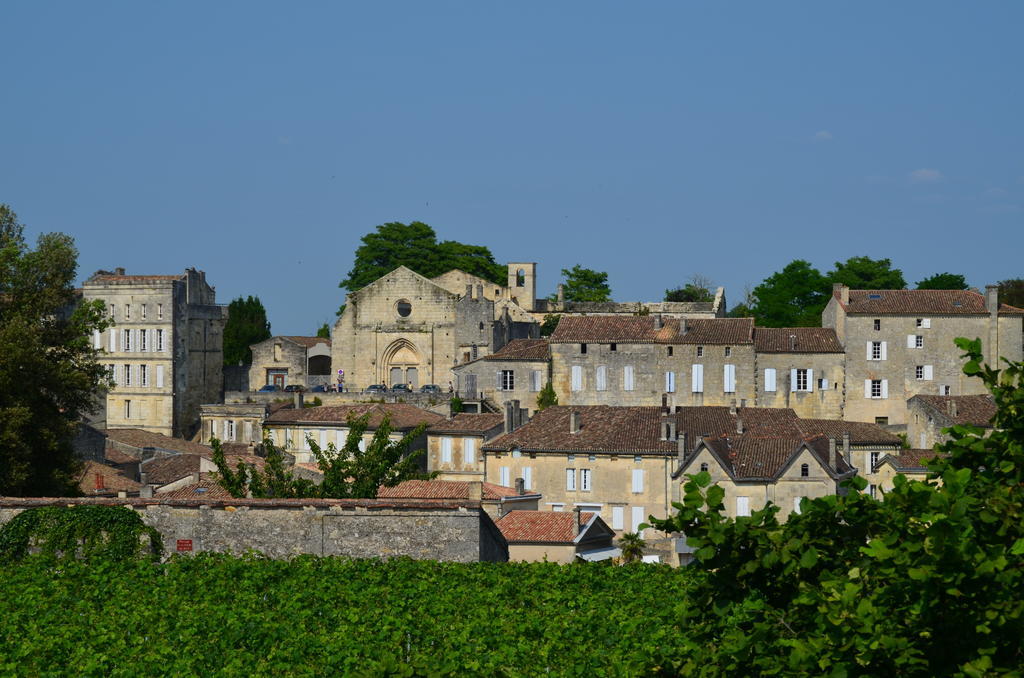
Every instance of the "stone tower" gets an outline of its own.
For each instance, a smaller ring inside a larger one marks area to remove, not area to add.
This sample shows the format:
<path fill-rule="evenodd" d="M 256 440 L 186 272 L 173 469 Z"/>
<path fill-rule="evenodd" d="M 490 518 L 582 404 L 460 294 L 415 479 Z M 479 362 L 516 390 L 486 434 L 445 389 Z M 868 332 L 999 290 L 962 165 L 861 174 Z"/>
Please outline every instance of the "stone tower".
<path fill-rule="evenodd" d="M 536 295 L 536 263 L 518 262 L 512 262 L 508 265 L 508 281 L 507 286 L 512 296 L 520 307 L 527 311 L 532 311 L 535 305 Z"/>

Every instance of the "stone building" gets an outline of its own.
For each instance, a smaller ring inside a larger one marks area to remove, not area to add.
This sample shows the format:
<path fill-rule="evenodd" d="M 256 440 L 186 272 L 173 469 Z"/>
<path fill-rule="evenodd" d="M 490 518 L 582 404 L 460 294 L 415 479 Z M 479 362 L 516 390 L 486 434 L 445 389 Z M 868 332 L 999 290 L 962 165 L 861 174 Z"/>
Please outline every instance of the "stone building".
<path fill-rule="evenodd" d="M 791 408 L 801 417 L 842 418 L 845 353 L 832 328 L 758 328 L 754 329 L 754 346 L 758 380 L 755 403 L 758 407 Z"/>
<path fill-rule="evenodd" d="M 502 408 L 507 401 L 518 400 L 531 413 L 536 410 L 536 403 L 539 393 L 550 380 L 550 353 L 548 340 L 538 339 L 515 339 L 496 352 L 479 359 L 457 366 L 453 370 L 455 377 L 454 389 L 466 405 L 478 410 L 482 408 L 482 401 L 487 400 L 492 408 Z"/>
<path fill-rule="evenodd" d="M 87 301 L 102 300 L 114 325 L 103 335 L 96 331 L 92 339 L 94 346 L 103 351 L 97 360 L 106 364 L 115 384 L 106 397 L 107 428 L 137 428 L 173 436 L 191 437 L 199 425 L 199 408 L 202 403 L 220 401 L 223 388 L 223 330 L 227 317 L 227 307 L 216 304 L 214 288 L 207 284 L 204 272 L 190 268 L 180 275 L 126 275 L 124 269 L 97 272 L 83 284 L 83 298 Z"/>
<path fill-rule="evenodd" d="M 255 446 L 261 444 L 263 439 L 263 422 L 270 413 L 287 406 L 287 403 L 224 403 L 203 404 L 200 409 L 202 441 L 209 442 L 213 437 L 224 443 L 235 443 Z"/>
<path fill-rule="evenodd" d="M 922 481 L 927 479 L 928 473 L 927 463 L 938 456 L 934 449 L 903 449 L 898 452 L 881 457 L 866 477 L 869 483 L 866 492 L 878 499 L 884 499 L 884 493 L 890 491 L 894 486 L 894 479 L 896 475 L 903 475 L 908 480 Z"/>
<path fill-rule="evenodd" d="M 485 443 L 504 432 L 506 428 L 504 415 L 499 413 L 486 413 L 478 414 L 460 413 L 450 419 L 442 420 L 429 428 L 427 432 L 427 467 L 430 472 L 439 472 L 438 479 L 451 481 L 484 480 L 484 462 L 482 447 Z"/>
<path fill-rule="evenodd" d="M 909 443 L 917 448 L 931 450 L 937 445 L 948 441 L 951 437 L 943 430 L 958 425 L 971 426 L 986 429 L 992 429 L 992 420 L 996 413 L 996 406 L 990 393 L 962 396 L 917 395 L 910 398 L 907 403 L 908 414 L 907 427 L 907 436 Z"/>
<path fill-rule="evenodd" d="M 495 522 L 508 544 L 510 561 L 572 563 L 579 559 L 591 561 L 605 560 L 620 556 L 622 552 L 613 545 L 614 533 L 598 514 L 576 510 L 569 512 L 515 510 L 506 514 Z"/>
<path fill-rule="evenodd" d="M 251 346 L 253 360 L 249 370 L 249 384 L 251 390 L 259 390 L 263 385 L 272 384 L 282 388 L 289 385 L 298 385 L 308 388 L 320 384 L 333 383 L 331 364 L 331 339 L 319 337 L 291 336 L 275 336 Z"/>
<path fill-rule="evenodd" d="M 846 352 L 844 417 L 851 420 L 904 425 L 907 421 L 906 402 L 915 395 L 968 395 L 985 393 L 981 380 L 964 375 L 962 353 L 953 343 L 956 337 L 981 338 L 986 360 L 994 366 L 1001 356 L 1018 362 L 1024 357 L 1022 326 L 1023 310 L 999 303 L 997 286 L 988 286 L 984 295 L 972 290 L 856 290 L 837 284 L 822 316 L 822 326 L 834 329 Z"/>
<path fill-rule="evenodd" d="M 510 512 L 523 510 L 536 511 L 541 495 L 534 493 L 527 493 L 520 488 L 505 487 L 481 481 L 454 481 L 439 479 L 431 480 L 406 480 L 395 486 L 379 488 L 377 497 L 383 499 L 415 499 L 426 500 L 477 501 L 494 521 Z"/>
<path fill-rule="evenodd" d="M 531 316 L 518 306 L 508 289 L 492 284 L 467 282 L 459 293 L 450 288 L 473 277 L 458 270 L 430 280 L 405 267 L 399 268 L 347 296 L 345 310 L 334 326 L 332 333 L 332 368 L 344 370 L 347 388 L 354 390 L 364 389 L 372 384 L 408 384 L 415 388 L 428 383 L 443 386 L 455 379 L 451 368 L 497 351 L 512 339 L 536 337 L 539 329 Z"/>
<path fill-rule="evenodd" d="M 559 284 L 555 299 L 537 299 L 533 308 L 534 315 L 541 322 L 546 315 L 581 316 L 617 316 L 658 315 L 680 319 L 708 319 L 726 316 L 727 309 L 724 288 L 718 286 L 711 302 L 576 302 L 564 300 L 562 285 Z"/>

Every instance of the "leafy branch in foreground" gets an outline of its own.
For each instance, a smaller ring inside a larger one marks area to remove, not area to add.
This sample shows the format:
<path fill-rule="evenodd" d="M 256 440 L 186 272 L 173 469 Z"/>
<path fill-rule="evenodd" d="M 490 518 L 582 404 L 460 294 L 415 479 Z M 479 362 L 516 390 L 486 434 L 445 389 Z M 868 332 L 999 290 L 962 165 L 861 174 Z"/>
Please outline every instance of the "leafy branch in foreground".
<path fill-rule="evenodd" d="M 937 449 L 941 454 L 930 461 L 927 481 L 909 481 L 897 474 L 894 487 L 880 502 L 863 493 L 863 478 L 845 482 L 846 495 L 803 500 L 800 511 L 782 525 L 776 517 L 780 508 L 771 504 L 747 517 L 732 519 L 723 516 L 724 490 L 712 485 L 706 472 L 687 477 L 684 499 L 671 519 L 650 521 L 658 530 L 685 534 L 695 551 L 696 566 L 708 574 L 691 592 L 683 614 L 685 658 L 673 670 L 689 675 L 789 673 L 824 675 L 982 675 L 1019 671 L 1024 662 L 1024 461 L 1024 363 L 1009 362 L 1003 371 L 982 364 L 981 341 L 955 340 L 968 359 L 963 372 L 981 378 L 995 399 L 994 431 L 986 438 L 980 429 L 958 425 L 949 430 L 952 439 Z"/>

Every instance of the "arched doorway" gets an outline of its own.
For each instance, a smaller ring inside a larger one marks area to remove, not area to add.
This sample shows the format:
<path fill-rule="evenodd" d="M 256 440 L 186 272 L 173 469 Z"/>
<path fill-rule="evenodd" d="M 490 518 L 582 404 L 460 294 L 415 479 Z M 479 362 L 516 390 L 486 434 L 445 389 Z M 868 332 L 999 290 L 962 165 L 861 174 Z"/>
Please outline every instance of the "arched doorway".
<path fill-rule="evenodd" d="M 421 363 L 420 353 L 412 343 L 404 339 L 394 341 L 385 351 L 382 359 L 383 375 L 387 378 L 389 387 L 402 383 L 409 384 L 414 388 L 419 387 L 419 370 Z"/>

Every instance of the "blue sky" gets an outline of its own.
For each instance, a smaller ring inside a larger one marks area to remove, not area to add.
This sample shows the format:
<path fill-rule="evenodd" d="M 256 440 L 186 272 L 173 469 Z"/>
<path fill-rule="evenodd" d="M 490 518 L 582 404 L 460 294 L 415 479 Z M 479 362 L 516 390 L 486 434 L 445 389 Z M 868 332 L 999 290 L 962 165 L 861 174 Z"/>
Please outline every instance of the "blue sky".
<path fill-rule="evenodd" d="M 259 3 L 15 2 L 0 9 L 4 32 L 0 118 L 0 201 L 11 205 L 32 234 L 68 231 L 80 246 L 80 276 L 122 265 L 134 273 L 174 273 L 192 265 L 205 270 L 221 301 L 252 293 L 262 298 L 277 334 L 311 334 L 344 300 L 337 283 L 349 269 L 360 237 L 382 222 L 424 220 L 443 238 L 488 246 L 498 261 L 538 261 L 540 294 L 552 292 L 561 270 L 577 263 L 608 272 L 616 300 L 653 300 L 698 272 L 725 286 L 730 302 L 796 257 L 809 260 L 823 271 L 851 256 L 890 257 L 911 283 L 938 271 L 964 273 L 973 286 L 1024 275 L 1024 95 L 1022 85 L 1024 3 L 860 2 Z"/>

